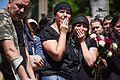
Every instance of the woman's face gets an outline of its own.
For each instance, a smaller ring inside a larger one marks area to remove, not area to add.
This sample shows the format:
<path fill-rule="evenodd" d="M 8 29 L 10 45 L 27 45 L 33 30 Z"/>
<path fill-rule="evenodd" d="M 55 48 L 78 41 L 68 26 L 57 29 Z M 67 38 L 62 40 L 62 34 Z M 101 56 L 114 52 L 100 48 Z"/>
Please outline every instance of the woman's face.
<path fill-rule="evenodd" d="M 74 30 L 76 34 L 76 32 L 78 29 L 81 33 L 86 35 L 88 31 L 87 25 L 83 23 L 79 23 L 75 25 Z"/>
<path fill-rule="evenodd" d="M 113 29 L 116 34 L 120 37 L 120 21 L 118 21 L 114 27 L 114 29 Z"/>
<path fill-rule="evenodd" d="M 59 11 L 58 11 L 55 17 L 56 21 L 58 24 L 63 23 L 64 19 L 67 19 L 68 21 L 68 23 L 71 17 L 71 15 L 69 11 L 65 10 L 61 10 Z"/>

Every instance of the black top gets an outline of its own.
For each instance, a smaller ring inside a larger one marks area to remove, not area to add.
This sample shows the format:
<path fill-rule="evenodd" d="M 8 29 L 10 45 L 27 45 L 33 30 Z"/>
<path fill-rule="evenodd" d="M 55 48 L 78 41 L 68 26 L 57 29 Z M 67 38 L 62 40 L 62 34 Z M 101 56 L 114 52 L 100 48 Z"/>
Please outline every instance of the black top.
<path fill-rule="evenodd" d="M 87 75 L 91 73 L 87 73 L 92 69 L 89 69 L 87 65 L 84 61 L 84 59 L 82 55 L 81 49 L 79 43 L 75 43 L 73 39 L 69 39 L 67 42 L 66 46 L 66 50 L 62 59 L 62 60 L 58 62 L 53 60 L 45 51 L 44 49 L 44 54 L 46 58 L 46 60 L 45 67 L 42 69 L 41 74 L 42 72 L 42 76 L 57 75 L 64 77 L 70 80 L 75 80 L 74 77 L 75 79 L 75 75 L 79 77 L 76 78 L 76 80 L 89 80 L 89 77 L 91 77 L 91 75 Z M 58 41 L 59 40 L 59 36 L 60 36 L 52 27 L 48 26 L 49 27 L 46 27 L 42 30 L 40 34 L 41 42 L 48 40 L 54 40 Z M 97 42 L 93 39 L 88 38 L 86 42 L 86 45 L 87 43 L 89 48 L 92 47 L 97 47 L 96 43 Z M 73 70 L 76 73 L 78 74 L 73 74 Z M 78 53 L 77 51 L 78 49 Z"/>
<path fill-rule="evenodd" d="M 71 76 L 72 72 L 72 65 L 71 67 L 72 63 L 72 62 L 69 55 L 70 54 L 64 53 L 64 55 L 61 61 L 56 61 L 51 58 L 45 51 L 44 49 L 43 49 L 45 57 L 46 57 L 46 61 L 45 66 L 42 70 L 42 72 L 41 70 L 42 76 L 57 75 L 70 79 L 68 78 L 71 78 L 72 74 Z M 60 36 L 52 27 L 48 26 L 49 27 L 45 27 L 44 30 L 43 28 L 40 34 L 41 42 L 48 40 L 54 40 L 58 41 L 59 40 L 59 36 Z"/>
<path fill-rule="evenodd" d="M 113 41 L 111 42 L 115 42 L 118 46 L 117 50 L 113 52 L 112 53 L 112 57 L 108 57 L 106 60 L 108 65 L 106 77 L 105 75 L 104 80 L 120 80 L 120 39 L 116 34 L 115 35 L 113 31 L 111 31 L 110 30 L 109 35 L 108 37 Z"/>
<path fill-rule="evenodd" d="M 85 61 L 83 56 L 80 44 L 81 43 L 77 43 L 72 39 L 71 38 L 69 43 L 68 41 L 69 51 L 70 49 L 69 54 L 71 54 L 71 59 L 73 62 L 73 73 L 72 80 L 94 80 L 94 76 L 92 74 L 92 68 L 89 67 Z M 90 47 L 97 47 L 96 41 L 95 40 L 90 38 L 89 36 L 85 41 L 87 45 L 88 49 L 90 49 Z"/>

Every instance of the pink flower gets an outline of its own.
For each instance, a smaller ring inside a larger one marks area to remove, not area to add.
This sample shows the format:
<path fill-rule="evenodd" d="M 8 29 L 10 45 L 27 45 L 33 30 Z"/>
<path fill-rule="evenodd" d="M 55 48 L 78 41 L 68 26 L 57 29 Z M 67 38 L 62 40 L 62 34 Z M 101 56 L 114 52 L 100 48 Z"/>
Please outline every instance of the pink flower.
<path fill-rule="evenodd" d="M 111 44 L 113 42 L 108 38 L 110 37 L 106 37 L 105 40 L 105 42 Z"/>

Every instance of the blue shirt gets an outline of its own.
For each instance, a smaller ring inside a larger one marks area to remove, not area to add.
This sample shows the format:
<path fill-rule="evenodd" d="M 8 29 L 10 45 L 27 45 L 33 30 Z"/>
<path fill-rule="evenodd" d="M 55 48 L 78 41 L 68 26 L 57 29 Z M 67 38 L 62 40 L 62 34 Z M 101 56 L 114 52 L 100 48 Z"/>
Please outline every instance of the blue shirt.
<path fill-rule="evenodd" d="M 27 26 L 26 24 L 24 27 L 24 36 L 27 49 L 30 55 L 40 55 L 45 61 L 45 56 L 44 56 L 42 47 L 40 39 L 40 37 L 36 36 L 37 35 L 33 36 L 31 35 L 30 31 Z"/>

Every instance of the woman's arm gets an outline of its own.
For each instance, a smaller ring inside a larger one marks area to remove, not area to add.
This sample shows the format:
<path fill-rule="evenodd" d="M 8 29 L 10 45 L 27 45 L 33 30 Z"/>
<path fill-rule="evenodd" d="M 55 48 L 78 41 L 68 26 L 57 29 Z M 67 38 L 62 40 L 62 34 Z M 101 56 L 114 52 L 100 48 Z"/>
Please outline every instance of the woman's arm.
<path fill-rule="evenodd" d="M 49 40 L 45 41 L 41 44 L 43 44 L 43 47 L 47 52 L 52 59 L 56 61 L 60 61 L 62 58 L 63 54 L 65 50 L 66 42 L 66 34 L 65 33 L 61 33 L 59 39 L 58 43 L 56 40 Z"/>
<path fill-rule="evenodd" d="M 60 26 L 60 36 L 58 42 L 56 41 L 58 40 L 49 40 L 45 41 L 42 43 L 43 47 L 51 58 L 56 61 L 60 61 L 62 58 L 65 50 L 66 44 L 66 35 L 68 31 L 68 25 L 67 25 L 63 23 L 61 23 Z"/>
<path fill-rule="evenodd" d="M 88 65 L 89 67 L 90 65 L 90 67 L 94 65 L 94 61 L 95 62 L 98 55 L 97 48 L 93 46 L 92 45 L 88 51 L 88 49 L 85 41 L 87 33 L 86 32 L 84 29 L 78 27 L 76 30 L 78 39 L 79 39 L 80 44 L 82 49 L 83 55 L 83 56 L 85 60 Z M 95 44 L 97 42 L 93 41 L 92 44 Z M 89 41 L 90 45 L 91 45 L 90 39 Z"/>
<path fill-rule="evenodd" d="M 90 65 L 90 67 L 94 65 L 95 62 L 98 55 L 97 48 L 95 47 L 91 47 L 89 51 L 87 47 L 87 46 L 85 42 L 86 41 L 84 41 L 80 43 L 81 45 L 82 50 L 83 54 L 85 60 L 88 65 L 89 67 Z"/>

